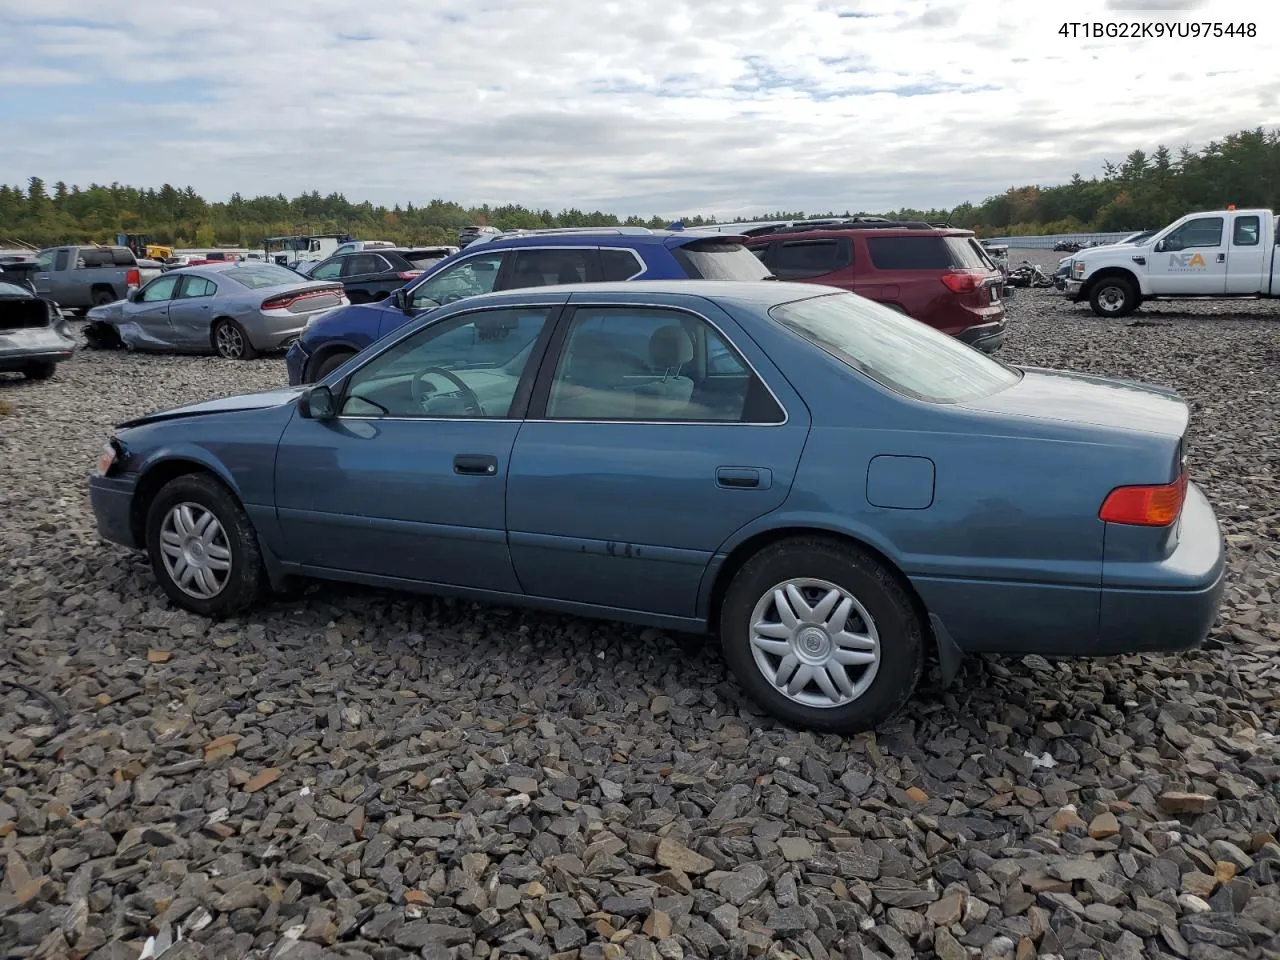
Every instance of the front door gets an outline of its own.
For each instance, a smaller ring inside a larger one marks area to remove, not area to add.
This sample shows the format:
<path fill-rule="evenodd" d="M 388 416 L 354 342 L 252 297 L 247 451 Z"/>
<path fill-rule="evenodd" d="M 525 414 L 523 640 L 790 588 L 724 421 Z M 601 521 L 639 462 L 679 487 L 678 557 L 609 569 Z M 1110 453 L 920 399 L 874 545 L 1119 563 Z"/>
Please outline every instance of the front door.
<path fill-rule="evenodd" d="M 1163 238 L 1153 250 L 1146 268 L 1152 294 L 1171 296 L 1222 295 L 1226 289 L 1227 263 L 1227 241 L 1223 216 L 1204 216 L 1186 221 Z"/>
<path fill-rule="evenodd" d="M 36 258 L 36 270 L 32 282 L 38 295 L 57 300 L 54 296 L 54 275 L 55 269 L 66 269 L 69 252 L 65 249 L 53 250 L 53 249 L 41 251 Z M 61 262 L 61 267 L 56 267 L 57 262 Z"/>
<path fill-rule="evenodd" d="M 808 411 L 754 344 L 723 313 L 707 303 L 715 325 L 702 316 L 663 306 L 602 305 L 574 307 L 544 366 L 526 422 L 516 442 L 508 484 L 507 521 L 512 560 L 523 591 L 534 596 L 685 617 L 695 617 L 700 580 L 713 554 L 740 527 L 780 506 L 787 497 L 808 430 Z"/>
<path fill-rule="evenodd" d="M 153 280 L 140 290 L 138 301 L 128 301 L 122 306 L 124 322 L 136 326 L 137 346 L 174 346 L 172 329 L 169 322 L 169 310 L 172 299 L 181 278 L 182 274 L 166 274 Z M 129 331 L 123 333 L 126 342 L 130 340 Z"/>
<path fill-rule="evenodd" d="M 469 311 L 436 321 L 396 341 L 350 374 L 338 392 L 339 416 L 326 422 L 294 416 L 282 436 L 276 462 L 276 506 L 284 541 L 284 559 L 318 568 L 414 582 L 509 592 L 518 590 L 506 543 L 505 502 L 510 456 L 539 355 L 558 307 L 535 306 Z"/>
<path fill-rule="evenodd" d="M 1269 275 L 1266 258 L 1266 245 L 1262 242 L 1263 236 L 1262 217 L 1256 213 L 1238 213 L 1233 216 L 1227 263 L 1226 294 L 1255 294 L 1264 291 L 1264 277 Z"/>
<path fill-rule="evenodd" d="M 171 338 L 174 345 L 182 349 L 207 351 L 212 345 L 212 328 L 214 317 L 213 298 L 217 291 L 217 285 L 213 280 L 196 275 L 186 274 L 170 302 L 168 318 Z"/>

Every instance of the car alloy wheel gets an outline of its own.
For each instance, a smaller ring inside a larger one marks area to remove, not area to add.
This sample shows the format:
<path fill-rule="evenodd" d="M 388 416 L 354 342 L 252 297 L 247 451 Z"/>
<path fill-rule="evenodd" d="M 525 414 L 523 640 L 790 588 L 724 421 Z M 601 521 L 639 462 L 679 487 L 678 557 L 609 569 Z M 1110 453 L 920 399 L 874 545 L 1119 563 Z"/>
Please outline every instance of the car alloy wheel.
<path fill-rule="evenodd" d="M 245 344 L 243 334 L 235 325 L 225 322 L 220 324 L 215 334 L 215 341 L 218 353 L 224 358 L 235 360 L 243 357 Z"/>
<path fill-rule="evenodd" d="M 880 663 L 880 639 L 873 617 L 851 593 L 826 580 L 805 578 L 783 581 L 764 592 L 751 613 L 751 649 L 756 666 L 775 690 L 799 705 L 822 709 L 845 706 L 864 694 L 874 680 Z"/>
<path fill-rule="evenodd" d="M 199 504 L 187 501 L 172 506 L 163 518 L 160 534 L 160 551 L 166 572 L 180 590 L 198 600 L 212 600 L 224 590 L 231 575 L 232 555 L 226 532 L 213 513 Z"/>

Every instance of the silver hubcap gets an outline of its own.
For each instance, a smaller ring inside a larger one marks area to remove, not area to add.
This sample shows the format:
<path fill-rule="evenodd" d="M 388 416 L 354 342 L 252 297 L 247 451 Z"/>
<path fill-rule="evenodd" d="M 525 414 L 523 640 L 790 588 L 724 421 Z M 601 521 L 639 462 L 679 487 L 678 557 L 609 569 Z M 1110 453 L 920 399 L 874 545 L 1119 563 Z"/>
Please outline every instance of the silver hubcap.
<path fill-rule="evenodd" d="M 243 352 L 243 339 L 239 330 L 230 324 L 224 323 L 218 329 L 216 336 L 218 351 L 224 357 L 237 360 Z"/>
<path fill-rule="evenodd" d="M 1099 294 L 1098 301 L 1103 310 L 1107 312 L 1115 312 L 1121 309 L 1124 303 L 1124 293 L 1119 287 L 1109 286 L 1102 289 Z"/>
<path fill-rule="evenodd" d="M 789 699 L 807 707 L 828 708 L 843 706 L 863 695 L 874 680 L 880 661 L 880 639 L 873 619 L 855 597 L 837 585 L 820 579 L 792 579 L 774 586 L 760 598 L 751 615 L 751 647 L 756 666 L 772 686 Z"/>
<path fill-rule="evenodd" d="M 213 513 L 198 504 L 187 502 L 173 506 L 165 516 L 160 533 L 160 550 L 167 574 L 183 592 L 197 599 L 207 600 L 217 596 L 225 587 L 231 570 L 231 549 L 224 530 Z"/>

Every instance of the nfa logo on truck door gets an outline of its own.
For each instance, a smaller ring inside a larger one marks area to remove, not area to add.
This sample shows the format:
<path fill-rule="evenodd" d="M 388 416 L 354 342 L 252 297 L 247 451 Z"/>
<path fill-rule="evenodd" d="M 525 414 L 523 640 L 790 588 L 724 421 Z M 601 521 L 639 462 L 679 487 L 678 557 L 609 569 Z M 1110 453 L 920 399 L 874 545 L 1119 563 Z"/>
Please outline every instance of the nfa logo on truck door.
<path fill-rule="evenodd" d="M 1184 272 L 1203 269 L 1207 266 L 1202 255 L 1198 253 L 1187 254 L 1183 253 L 1174 253 L 1169 255 L 1169 268 L 1171 272 Z"/>

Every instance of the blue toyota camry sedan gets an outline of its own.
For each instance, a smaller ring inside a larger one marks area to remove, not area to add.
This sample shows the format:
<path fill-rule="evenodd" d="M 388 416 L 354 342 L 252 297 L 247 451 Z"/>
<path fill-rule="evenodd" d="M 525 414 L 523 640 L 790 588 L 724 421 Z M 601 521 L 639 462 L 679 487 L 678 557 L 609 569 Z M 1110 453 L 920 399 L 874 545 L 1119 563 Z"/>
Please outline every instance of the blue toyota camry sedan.
<path fill-rule="evenodd" d="M 932 655 L 949 675 L 967 651 L 1087 656 L 1195 648 L 1213 625 L 1224 584 L 1223 542 L 1214 511 L 1187 474 L 1184 445 L 1190 410 L 1176 393 L 1160 387 L 1005 364 L 905 316 L 849 293 L 806 283 L 665 281 L 542 287 L 473 297 L 406 323 L 312 385 L 200 403 L 122 423 L 104 450 L 90 488 L 99 531 L 108 540 L 146 551 L 162 588 L 176 605 L 213 618 L 232 615 L 302 578 L 321 578 L 467 597 L 718 635 L 733 675 L 764 708 L 792 724 L 842 733 L 873 727 L 902 707 Z"/>

